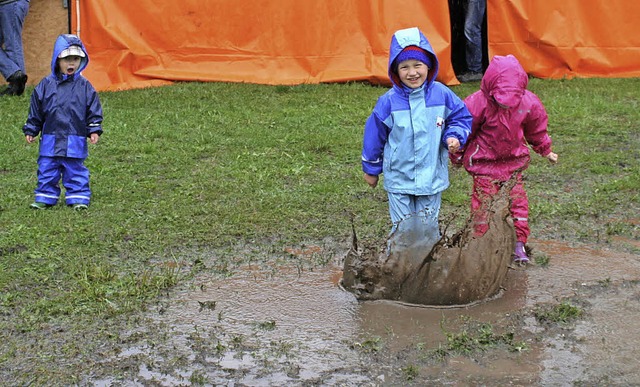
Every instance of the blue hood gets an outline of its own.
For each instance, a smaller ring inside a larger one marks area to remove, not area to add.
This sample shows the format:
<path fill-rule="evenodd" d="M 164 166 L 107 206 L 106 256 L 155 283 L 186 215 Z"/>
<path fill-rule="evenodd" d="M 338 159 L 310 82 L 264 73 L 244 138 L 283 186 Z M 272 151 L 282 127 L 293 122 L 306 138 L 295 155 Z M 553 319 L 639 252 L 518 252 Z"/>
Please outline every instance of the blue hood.
<path fill-rule="evenodd" d="M 429 42 L 424 34 L 416 27 L 413 27 L 397 31 L 392 37 L 389 52 L 388 74 L 394 88 L 404 88 L 398 76 L 394 71 L 394 62 L 396 58 L 405 47 L 410 46 L 417 46 L 425 50 L 432 58 L 434 65 L 429 71 L 427 82 L 429 85 L 437 77 L 439 66 L 437 58 Z"/>
<path fill-rule="evenodd" d="M 66 49 L 73 45 L 80 46 L 82 50 L 85 53 L 85 57 L 81 59 L 80 65 L 75 74 L 80 74 L 87 66 L 89 61 L 89 57 L 85 47 L 79 37 L 75 35 L 71 34 L 60 34 L 56 40 L 54 46 L 51 64 L 51 70 L 53 75 L 57 77 L 57 59 L 61 52 Z M 67 74 L 62 74 L 63 79 L 67 78 Z"/>

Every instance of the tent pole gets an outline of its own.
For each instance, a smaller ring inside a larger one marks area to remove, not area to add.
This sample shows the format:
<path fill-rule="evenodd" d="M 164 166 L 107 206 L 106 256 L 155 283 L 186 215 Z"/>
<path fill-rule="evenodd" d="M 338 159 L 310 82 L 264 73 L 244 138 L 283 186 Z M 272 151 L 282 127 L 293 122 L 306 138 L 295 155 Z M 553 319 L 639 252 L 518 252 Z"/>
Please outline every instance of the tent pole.
<path fill-rule="evenodd" d="M 72 22 L 71 24 L 72 17 L 71 4 L 66 0 L 63 3 L 63 4 L 67 9 L 68 29 L 68 33 L 71 34 L 72 32 Z"/>
<path fill-rule="evenodd" d="M 76 0 L 76 19 L 77 25 L 76 34 L 79 38 L 80 36 L 80 30 L 81 32 L 80 23 L 80 0 Z"/>

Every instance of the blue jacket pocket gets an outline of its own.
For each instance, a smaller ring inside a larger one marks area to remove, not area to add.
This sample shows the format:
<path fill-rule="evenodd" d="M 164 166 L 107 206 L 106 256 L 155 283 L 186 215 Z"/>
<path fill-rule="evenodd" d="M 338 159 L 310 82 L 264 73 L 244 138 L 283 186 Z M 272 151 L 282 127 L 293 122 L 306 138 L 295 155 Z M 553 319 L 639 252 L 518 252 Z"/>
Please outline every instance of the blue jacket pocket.
<path fill-rule="evenodd" d="M 88 154 L 88 150 L 86 137 L 74 135 L 69 135 L 67 143 L 67 157 L 76 158 L 82 158 L 82 159 L 86 158 Z"/>

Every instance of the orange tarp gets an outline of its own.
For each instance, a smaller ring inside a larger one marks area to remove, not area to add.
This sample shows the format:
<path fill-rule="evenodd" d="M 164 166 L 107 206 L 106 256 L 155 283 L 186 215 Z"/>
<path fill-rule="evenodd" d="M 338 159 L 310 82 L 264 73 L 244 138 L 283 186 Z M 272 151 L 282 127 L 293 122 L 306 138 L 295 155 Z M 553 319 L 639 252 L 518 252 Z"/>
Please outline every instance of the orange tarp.
<path fill-rule="evenodd" d="M 180 1 L 138 0 L 72 0 L 72 31 L 78 33 L 87 46 L 92 61 L 84 73 L 98 90 L 112 90 L 159 85 L 178 80 L 221 81 L 269 84 L 290 84 L 355 81 L 367 81 L 388 84 L 387 67 L 389 42 L 393 31 L 415 25 L 425 32 L 440 60 L 439 80 L 449 85 L 458 84 L 451 63 L 451 31 L 447 0 L 258 0 L 248 2 L 237 0 L 184 0 Z M 566 0 L 560 1 L 488 0 L 488 43 L 490 55 L 511 53 L 517 56 L 530 74 L 544 78 L 583 76 L 588 77 L 640 77 L 640 36 L 636 20 L 640 10 L 640 1 L 622 0 Z"/>
<path fill-rule="evenodd" d="M 439 79 L 446 83 L 457 82 L 451 65 L 449 12 L 447 0 L 414 1 L 368 0 L 256 0 L 252 1 L 194 0 L 171 1 L 143 0 L 81 0 L 80 5 L 80 36 L 89 51 L 91 62 L 84 74 L 100 90 L 147 86 L 173 80 L 226 81 L 268 84 L 295 84 L 363 80 L 388 83 L 387 68 L 389 43 L 394 30 L 416 26 L 426 34 L 441 61 Z M 77 31 L 77 23 L 74 15 L 72 31 Z"/>
<path fill-rule="evenodd" d="M 487 5 L 489 56 L 513 54 L 521 61 L 526 71 L 531 75 L 542 78 L 583 77 L 640 77 L 640 0 L 567 0 L 557 1 L 541 0 L 497 1 L 489 0 Z"/>

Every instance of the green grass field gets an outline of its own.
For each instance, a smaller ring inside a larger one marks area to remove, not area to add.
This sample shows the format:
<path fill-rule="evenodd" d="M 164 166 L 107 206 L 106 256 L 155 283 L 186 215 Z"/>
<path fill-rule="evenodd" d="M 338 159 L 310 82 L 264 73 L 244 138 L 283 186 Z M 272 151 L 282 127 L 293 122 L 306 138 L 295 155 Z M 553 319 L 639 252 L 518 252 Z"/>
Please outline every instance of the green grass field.
<path fill-rule="evenodd" d="M 373 191 L 363 182 L 360 166 L 360 152 L 363 123 L 385 88 L 359 84 L 280 86 L 216 83 L 180 83 L 168 87 L 100 93 L 104 111 L 104 134 L 98 144 L 91 147 L 87 165 L 91 172 L 93 199 L 89 211 L 76 213 L 63 205 L 44 211 L 30 210 L 36 179 L 37 144 L 27 145 L 21 130 L 28 113 L 30 89 L 21 98 L 0 98 L 2 117 L 0 133 L 2 192 L 0 203 L 0 315 L 12 317 L 0 319 L 0 329 L 29 331 L 42 323 L 62 316 L 91 316 L 127 313 L 143 307 L 145 302 L 189 276 L 197 262 L 189 252 L 231 248 L 238 243 L 255 246 L 256 251 L 283 253 L 284 247 L 329 239 L 349 241 L 352 215 L 360 239 L 382 240 L 390 227 L 385 192 L 379 187 Z M 536 155 L 526 175 L 531 208 L 532 237 L 609 245 L 615 235 L 632 242 L 618 247 L 638 253 L 640 200 L 640 79 L 532 80 L 529 87 L 545 102 L 550 118 L 550 130 L 560 161 L 555 167 Z M 452 186 L 444 193 L 442 215 L 466 214 L 471 180 L 462 169 L 451 173 Z M 452 88 L 462 98 L 476 90 L 477 83 Z"/>

